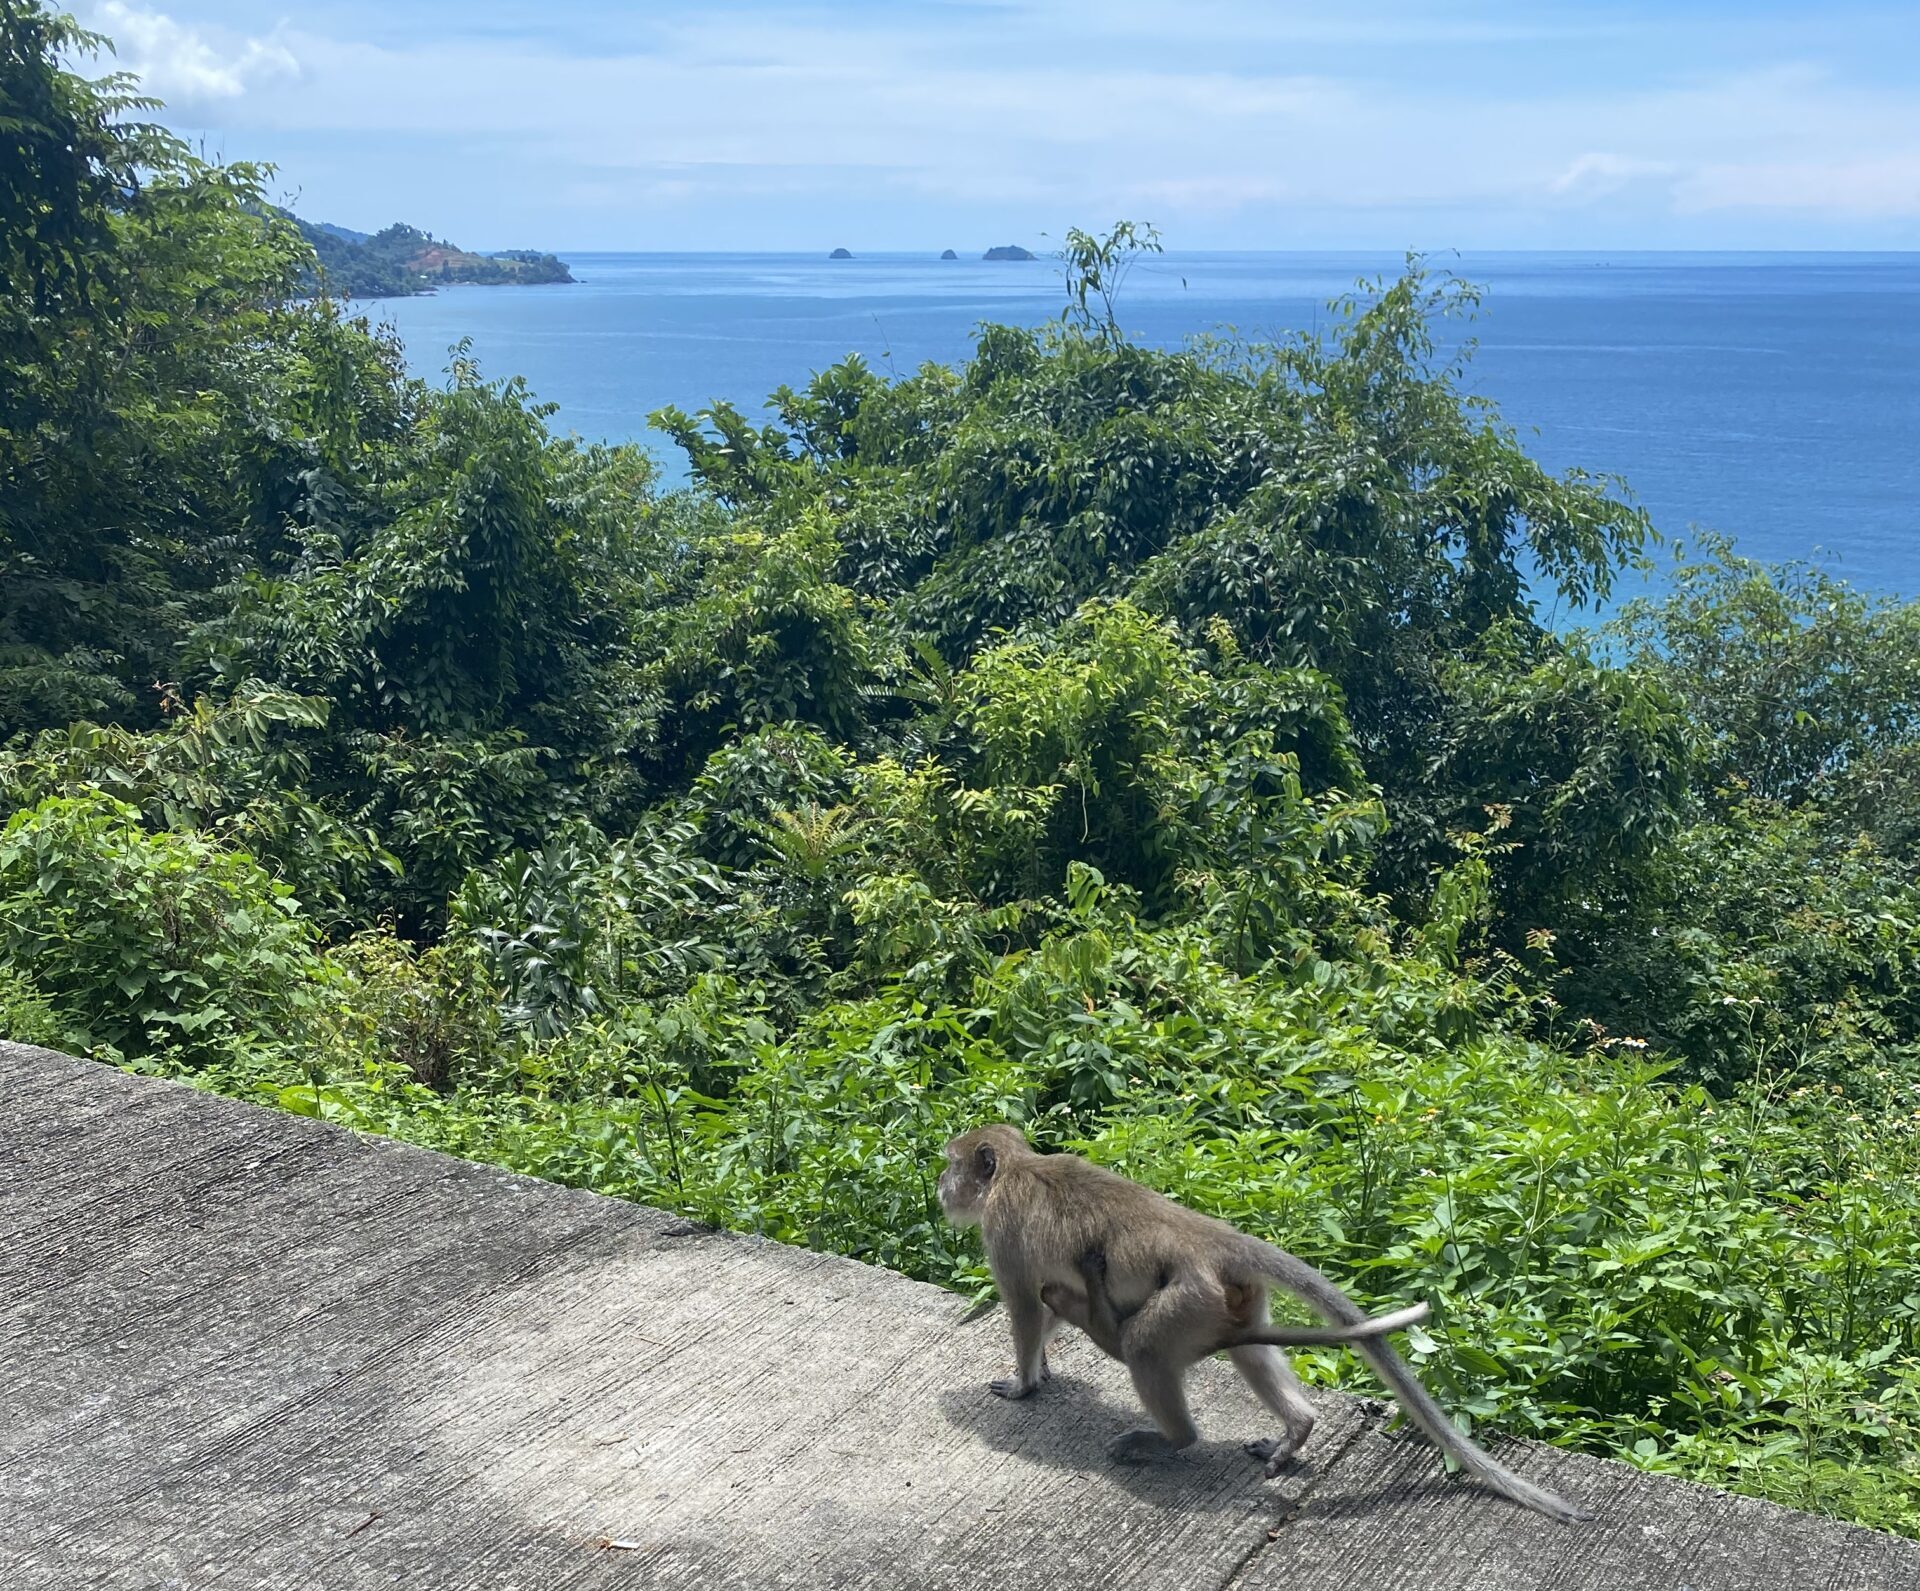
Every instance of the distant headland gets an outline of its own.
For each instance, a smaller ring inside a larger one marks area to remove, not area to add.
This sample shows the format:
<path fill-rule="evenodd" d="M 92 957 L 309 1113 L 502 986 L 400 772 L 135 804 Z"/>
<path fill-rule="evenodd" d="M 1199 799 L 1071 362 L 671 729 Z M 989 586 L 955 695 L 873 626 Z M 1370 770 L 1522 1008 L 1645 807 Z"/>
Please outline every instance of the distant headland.
<path fill-rule="evenodd" d="M 506 285 L 564 284 L 575 281 L 566 263 L 552 254 L 528 250 L 510 250 L 484 254 L 467 251 L 407 224 L 396 223 L 372 235 L 327 223 L 311 223 L 281 211 L 294 222 L 317 255 L 318 269 L 308 288 L 321 287 L 335 296 L 356 298 L 410 296 L 453 284 Z"/>

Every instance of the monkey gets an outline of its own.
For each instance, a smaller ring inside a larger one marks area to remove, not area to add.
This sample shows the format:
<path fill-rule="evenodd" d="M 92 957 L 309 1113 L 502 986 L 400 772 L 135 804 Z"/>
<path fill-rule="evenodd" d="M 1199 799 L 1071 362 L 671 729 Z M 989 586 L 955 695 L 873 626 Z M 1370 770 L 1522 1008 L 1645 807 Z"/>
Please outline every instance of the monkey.
<path fill-rule="evenodd" d="M 1244 1444 L 1274 1477 L 1299 1450 L 1317 1419 L 1303 1387 L 1276 1343 L 1238 1338 L 1265 1317 L 1268 1291 L 1275 1284 L 1300 1297 L 1348 1339 L 1395 1395 L 1400 1408 L 1454 1462 L 1498 1494 L 1564 1524 L 1596 1516 L 1508 1470 L 1457 1430 L 1407 1365 L 1377 1336 L 1355 1331 L 1376 1326 L 1326 1275 L 1288 1252 L 1177 1204 L 1146 1187 L 1075 1156 L 1037 1153 L 1015 1127 L 997 1123 L 949 1140 L 937 1191 L 945 1216 L 957 1227 L 979 1226 L 986 1257 L 1009 1317 L 1016 1359 L 1015 1375 L 990 1382 L 989 1391 L 1008 1399 L 1026 1398 L 1049 1378 L 1045 1344 L 1071 1317 L 1050 1306 L 1044 1291 L 1084 1317 L 1097 1343 L 1123 1361 L 1153 1427 L 1123 1431 L 1107 1444 L 1114 1459 L 1133 1463 L 1175 1453 L 1199 1439 L 1182 1384 L 1188 1367 L 1220 1346 L 1261 1403 L 1283 1423 L 1281 1436 Z"/>
<path fill-rule="evenodd" d="M 1255 1327 L 1253 1321 L 1263 1295 L 1254 1287 L 1226 1281 L 1221 1287 L 1225 1335 L 1200 1355 L 1246 1345 L 1297 1346 L 1346 1344 L 1400 1330 L 1427 1319 L 1428 1307 L 1424 1302 L 1381 1316 L 1368 1318 L 1351 1327 Z M 1076 1261 L 1084 1292 L 1051 1281 L 1041 1288 L 1041 1299 L 1055 1315 L 1080 1329 L 1112 1359 L 1126 1360 L 1121 1335 L 1125 1320 L 1116 1313 L 1106 1282 L 1107 1259 L 1102 1251 L 1091 1248 Z M 1156 1279 L 1156 1289 L 1167 1286 L 1172 1277 L 1163 1270 Z"/>

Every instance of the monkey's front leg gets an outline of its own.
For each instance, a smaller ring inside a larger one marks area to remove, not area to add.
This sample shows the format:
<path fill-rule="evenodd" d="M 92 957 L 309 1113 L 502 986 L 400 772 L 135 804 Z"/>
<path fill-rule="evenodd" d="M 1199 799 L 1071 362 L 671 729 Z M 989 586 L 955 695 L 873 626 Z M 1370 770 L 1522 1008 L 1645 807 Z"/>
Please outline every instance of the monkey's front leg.
<path fill-rule="evenodd" d="M 1022 1290 L 1003 1294 L 1013 1335 L 1017 1374 L 990 1382 L 990 1391 L 1003 1398 L 1018 1399 L 1028 1396 L 1051 1377 L 1045 1354 L 1046 1341 L 1055 1322 L 1046 1306 L 1038 1296 Z"/>

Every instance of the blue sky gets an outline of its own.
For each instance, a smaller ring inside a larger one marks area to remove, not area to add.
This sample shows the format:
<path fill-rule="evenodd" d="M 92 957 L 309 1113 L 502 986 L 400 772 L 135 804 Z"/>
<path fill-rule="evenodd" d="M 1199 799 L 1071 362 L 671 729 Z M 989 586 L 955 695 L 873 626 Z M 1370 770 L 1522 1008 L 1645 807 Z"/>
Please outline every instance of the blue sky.
<path fill-rule="evenodd" d="M 694 6 L 588 0 L 316 0 L 286 12 L 249 0 L 67 0 L 169 104 L 166 120 L 219 154 L 273 161 L 301 214 L 369 229 L 404 218 L 470 246 L 575 249 L 973 249 L 1127 217 L 1155 221 L 1175 248 L 1920 248 L 1920 23 L 1912 0 L 1896 4 L 1610 3 L 1354 0 L 848 0 L 838 5 L 729 0 Z"/>

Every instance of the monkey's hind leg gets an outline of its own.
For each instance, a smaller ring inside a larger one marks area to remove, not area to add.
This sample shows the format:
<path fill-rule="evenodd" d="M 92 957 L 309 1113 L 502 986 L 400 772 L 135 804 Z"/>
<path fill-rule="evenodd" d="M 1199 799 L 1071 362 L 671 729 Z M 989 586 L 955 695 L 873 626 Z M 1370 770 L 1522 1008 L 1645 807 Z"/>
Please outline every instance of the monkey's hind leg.
<path fill-rule="evenodd" d="M 1281 1350 L 1267 1345 L 1249 1345 L 1228 1350 L 1229 1359 L 1261 1403 L 1283 1423 L 1282 1436 L 1244 1443 L 1245 1451 L 1264 1461 L 1266 1476 L 1275 1477 L 1299 1451 L 1313 1431 L 1317 1415 L 1299 1379 Z"/>
<path fill-rule="evenodd" d="M 1128 1318 L 1121 1332 L 1125 1359 L 1136 1392 L 1155 1427 L 1124 1431 L 1107 1443 L 1109 1455 L 1118 1461 L 1134 1463 L 1163 1458 L 1193 1444 L 1199 1438 L 1184 1394 L 1184 1375 L 1189 1366 L 1204 1353 L 1211 1332 L 1217 1330 L 1218 1303 L 1189 1286 L 1176 1285 L 1160 1288 Z"/>

